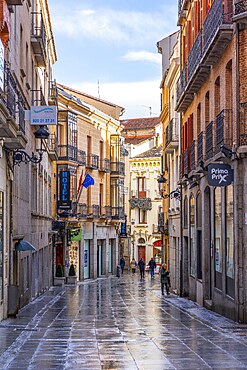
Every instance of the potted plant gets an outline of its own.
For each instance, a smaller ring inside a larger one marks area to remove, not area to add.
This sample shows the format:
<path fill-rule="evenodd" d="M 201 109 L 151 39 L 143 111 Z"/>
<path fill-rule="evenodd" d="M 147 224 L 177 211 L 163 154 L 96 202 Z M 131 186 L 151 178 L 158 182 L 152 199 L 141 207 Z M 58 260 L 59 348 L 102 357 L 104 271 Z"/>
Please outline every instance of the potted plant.
<path fill-rule="evenodd" d="M 57 286 L 62 286 L 64 285 L 65 277 L 64 277 L 62 265 L 60 263 L 56 266 L 56 270 L 54 280 L 54 285 Z"/>
<path fill-rule="evenodd" d="M 67 284 L 75 284 L 77 280 L 77 278 L 74 264 L 71 264 L 69 270 L 69 272 L 67 278 Z"/>

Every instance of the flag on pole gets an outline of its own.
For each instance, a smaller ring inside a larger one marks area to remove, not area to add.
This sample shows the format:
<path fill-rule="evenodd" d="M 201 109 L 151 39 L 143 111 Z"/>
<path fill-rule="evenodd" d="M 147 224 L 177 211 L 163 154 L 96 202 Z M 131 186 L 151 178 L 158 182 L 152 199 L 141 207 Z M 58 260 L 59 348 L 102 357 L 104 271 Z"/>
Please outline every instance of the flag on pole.
<path fill-rule="evenodd" d="M 78 196 L 83 182 L 83 170 L 82 170 L 79 180 L 77 191 L 77 198 Z"/>
<path fill-rule="evenodd" d="M 93 177 L 89 174 L 86 174 L 85 178 L 82 184 L 83 187 L 87 188 L 92 185 L 94 185 L 94 181 Z"/>

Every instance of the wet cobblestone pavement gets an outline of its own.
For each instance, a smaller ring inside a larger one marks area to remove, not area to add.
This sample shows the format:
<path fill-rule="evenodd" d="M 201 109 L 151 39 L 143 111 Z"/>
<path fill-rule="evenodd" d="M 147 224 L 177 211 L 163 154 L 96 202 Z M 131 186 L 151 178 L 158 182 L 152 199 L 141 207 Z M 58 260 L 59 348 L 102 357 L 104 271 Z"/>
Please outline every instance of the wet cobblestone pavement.
<path fill-rule="evenodd" d="M 148 275 L 143 282 L 138 277 L 125 273 L 120 279 L 113 277 L 85 282 L 76 286 L 68 286 L 52 289 L 20 311 L 17 318 L 5 320 L 0 323 L 0 369 L 26 369 L 31 370 L 36 369 L 110 370 L 117 369 L 125 370 L 206 369 L 247 369 L 247 325 L 241 325 L 205 309 L 190 301 L 173 295 L 161 297 L 157 275 L 153 282 Z"/>

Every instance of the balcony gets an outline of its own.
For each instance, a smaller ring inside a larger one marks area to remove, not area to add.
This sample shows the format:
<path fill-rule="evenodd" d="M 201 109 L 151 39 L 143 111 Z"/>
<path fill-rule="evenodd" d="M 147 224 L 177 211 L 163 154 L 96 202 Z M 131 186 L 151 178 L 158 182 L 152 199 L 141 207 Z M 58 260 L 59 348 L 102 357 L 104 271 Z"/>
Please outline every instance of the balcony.
<path fill-rule="evenodd" d="M 89 219 L 99 219 L 100 217 L 100 206 L 98 205 L 94 205 L 90 206 L 85 203 L 79 203 L 77 206 L 77 214 L 78 218 Z"/>
<path fill-rule="evenodd" d="M 196 160 L 195 155 L 196 151 L 195 148 L 196 150 L 195 146 L 196 148 L 195 139 L 190 146 L 190 164 L 191 164 L 190 168 L 191 170 L 195 170 L 196 166 Z"/>
<path fill-rule="evenodd" d="M 107 219 L 111 219 L 112 217 L 112 207 L 110 206 L 102 206 L 104 207 L 100 207 L 100 218 Z"/>
<path fill-rule="evenodd" d="M 233 20 L 237 22 L 238 23 L 247 23 L 247 0 L 235 0 L 235 10 Z"/>
<path fill-rule="evenodd" d="M 31 42 L 36 61 L 38 67 L 45 67 L 46 65 L 46 35 L 44 23 L 42 13 L 40 12 L 32 12 L 32 17 L 31 38 Z"/>
<path fill-rule="evenodd" d="M 178 25 L 181 25 L 182 20 L 187 18 L 187 12 L 189 8 L 190 4 L 190 0 L 179 0 L 178 3 Z"/>
<path fill-rule="evenodd" d="M 99 156 L 94 154 L 89 154 L 86 158 L 86 167 L 90 169 L 95 169 L 96 171 L 99 167 Z"/>
<path fill-rule="evenodd" d="M 216 120 L 216 143 L 215 154 L 219 153 L 221 150 L 221 145 L 224 145 L 228 147 L 228 148 L 232 148 L 233 143 L 232 122 L 232 110 L 228 109 L 224 109 L 217 115 Z"/>
<path fill-rule="evenodd" d="M 131 198 L 138 198 L 142 199 L 149 198 L 150 194 L 150 190 L 148 189 L 146 190 L 141 191 L 135 190 L 131 190 Z"/>
<path fill-rule="evenodd" d="M 240 146 L 245 147 L 246 147 L 246 148 L 241 148 L 241 152 L 247 152 L 247 108 L 247 102 L 245 102 L 240 104 Z"/>
<path fill-rule="evenodd" d="M 56 81 L 49 81 L 48 99 L 48 104 L 51 105 L 57 105 L 58 99 L 58 93 L 57 88 Z"/>
<path fill-rule="evenodd" d="M 125 166 L 124 162 L 110 162 L 111 174 L 112 175 L 120 175 L 124 176 L 125 174 Z"/>
<path fill-rule="evenodd" d="M 24 1 L 24 0 L 6 0 L 7 5 L 10 6 L 15 6 L 22 5 Z"/>
<path fill-rule="evenodd" d="M 190 153 L 188 148 L 186 148 L 184 152 L 183 159 L 184 157 L 184 168 L 183 175 L 188 175 L 188 174 L 190 171 Z"/>
<path fill-rule="evenodd" d="M 58 160 L 66 161 L 70 161 L 77 162 L 77 148 L 71 145 L 59 145 L 58 148 Z"/>
<path fill-rule="evenodd" d="M 85 151 L 83 151 L 79 149 L 77 149 L 77 161 L 79 165 L 84 166 L 86 165 L 86 155 Z"/>
<path fill-rule="evenodd" d="M 35 106 L 42 106 L 46 105 L 46 101 L 43 93 L 42 88 L 35 90 L 31 90 L 32 96 L 32 105 Z"/>
<path fill-rule="evenodd" d="M 209 160 L 213 158 L 214 152 L 214 143 L 213 139 L 214 123 L 212 120 L 207 126 L 206 129 L 206 160 Z"/>
<path fill-rule="evenodd" d="M 169 123 L 166 129 L 166 145 L 164 149 L 166 153 L 173 153 L 174 150 L 178 148 L 179 140 L 178 129 L 179 131 L 178 125 L 176 119 L 173 118 Z"/>
<path fill-rule="evenodd" d="M 125 220 L 124 207 L 111 207 L 112 209 L 112 219 L 115 220 Z"/>
<path fill-rule="evenodd" d="M 203 161 L 204 163 L 204 153 L 203 149 L 204 141 L 205 140 L 204 137 L 204 132 L 202 132 L 198 135 L 197 152 L 197 165 L 200 166 Z"/>
<path fill-rule="evenodd" d="M 50 135 L 47 142 L 48 149 L 47 151 L 49 156 L 52 161 L 56 161 L 58 158 L 58 141 L 56 135 L 56 134 L 52 133 L 54 134 L 50 134 Z"/>
<path fill-rule="evenodd" d="M 17 85 L 13 76 L 10 69 L 7 66 L 5 69 L 4 92 L 0 100 L 0 136 L 5 138 L 4 144 L 9 150 L 20 149 L 24 149 L 26 145 L 27 141 L 25 134 L 25 106 L 24 99 L 22 95 L 18 90 Z"/>
<path fill-rule="evenodd" d="M 105 159 L 99 161 L 99 170 L 98 168 L 99 172 L 111 173 L 110 172 L 110 160 L 105 158 Z"/>
<path fill-rule="evenodd" d="M 180 76 L 177 86 L 177 103 L 176 110 L 180 112 L 185 112 L 191 103 L 193 99 L 194 94 L 198 92 L 208 76 L 210 72 L 210 68 L 216 64 L 219 60 L 228 44 L 230 43 L 233 35 L 233 28 L 232 19 L 233 11 L 232 0 L 226 0 L 223 5 L 223 0 L 214 0 L 213 4 L 209 11 L 202 28 L 198 34 L 189 53 L 188 60 L 185 64 Z"/>
<path fill-rule="evenodd" d="M 152 202 L 150 198 L 131 198 L 130 200 L 129 198 L 130 207 L 131 209 L 138 208 L 146 211 L 147 210 L 151 210 L 152 208 Z"/>

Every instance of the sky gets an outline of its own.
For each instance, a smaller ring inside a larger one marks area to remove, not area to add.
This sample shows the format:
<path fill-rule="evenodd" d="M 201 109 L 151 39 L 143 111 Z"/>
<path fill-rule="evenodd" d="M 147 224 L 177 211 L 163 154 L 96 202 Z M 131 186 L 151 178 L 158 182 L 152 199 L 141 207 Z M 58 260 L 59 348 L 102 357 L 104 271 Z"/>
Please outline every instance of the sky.
<path fill-rule="evenodd" d="M 125 111 L 121 119 L 156 116 L 160 115 L 160 84 L 162 77 L 161 57 L 156 46 L 157 42 L 174 32 L 178 30 L 177 23 L 177 0 L 48 0 L 50 10 L 57 55 L 57 61 L 54 66 L 53 75 L 57 82 L 123 107 Z"/>

